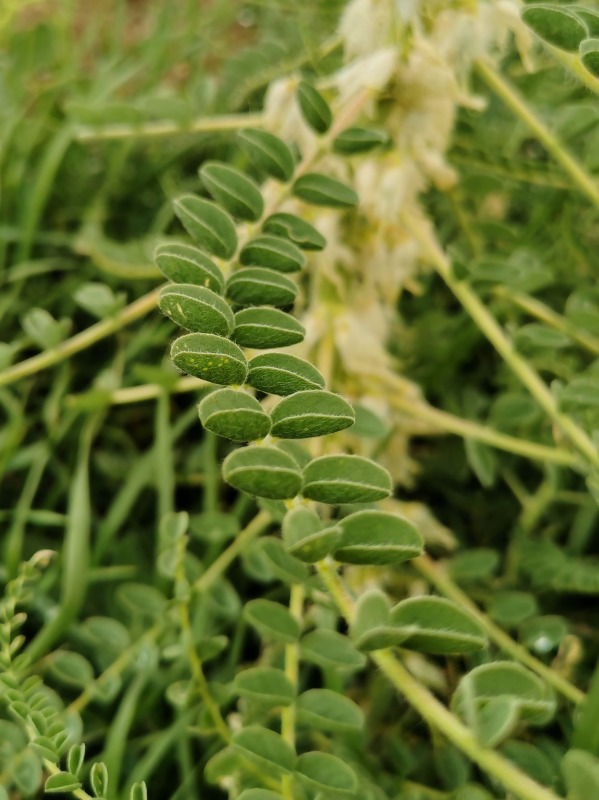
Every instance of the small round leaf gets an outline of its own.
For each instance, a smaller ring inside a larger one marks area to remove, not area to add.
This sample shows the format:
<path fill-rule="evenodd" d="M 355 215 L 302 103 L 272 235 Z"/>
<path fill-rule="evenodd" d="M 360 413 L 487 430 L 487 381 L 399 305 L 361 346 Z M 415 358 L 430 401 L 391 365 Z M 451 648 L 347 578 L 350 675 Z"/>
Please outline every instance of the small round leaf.
<path fill-rule="evenodd" d="M 538 36 L 558 48 L 571 52 L 577 51 L 581 41 L 588 37 L 588 29 L 582 20 L 573 12 L 567 9 L 559 8 L 552 4 L 540 3 L 526 6 L 522 12 L 522 19 Z"/>
<path fill-rule="evenodd" d="M 230 258 L 234 255 L 237 245 L 237 235 L 235 225 L 228 213 L 212 202 L 191 194 L 186 194 L 174 200 L 173 205 L 176 214 L 191 237 L 209 252 L 221 258 Z"/>
<path fill-rule="evenodd" d="M 411 598 L 401 601 L 391 611 L 391 624 L 400 630 L 404 636 L 402 646 L 410 649 L 432 654 L 461 654 L 475 652 L 485 647 L 487 640 L 485 632 L 479 624 L 469 613 L 450 601 L 443 598 L 430 596 Z"/>
<path fill-rule="evenodd" d="M 297 246 L 287 239 L 271 235 L 261 235 L 249 241 L 241 250 L 239 256 L 240 263 L 245 266 L 258 266 L 271 269 L 285 273 L 291 273 L 299 271 L 305 266 L 305 256 Z"/>
<path fill-rule="evenodd" d="M 340 731 L 358 730 L 362 728 L 364 723 L 364 716 L 359 706 L 349 698 L 334 691 L 326 689 L 310 689 L 299 696 L 296 705 L 299 720 L 313 729 L 333 732 Z"/>
<path fill-rule="evenodd" d="M 336 560 L 346 563 L 380 565 L 397 563 L 414 558 L 421 554 L 423 549 L 423 540 L 419 532 L 410 522 L 398 515 L 376 510 L 362 510 L 345 517 L 339 524 L 342 530 L 342 535 L 334 554 Z"/>
<path fill-rule="evenodd" d="M 315 205 L 337 208 L 352 208 L 358 204 L 359 199 L 354 190 L 342 182 L 319 173 L 307 173 L 299 178 L 294 182 L 292 190 L 294 195 L 305 202 Z"/>
<path fill-rule="evenodd" d="M 336 455 L 317 458 L 310 462 L 303 470 L 304 484 L 303 493 L 305 497 L 321 502 L 332 504 L 339 504 L 361 502 L 373 502 L 388 497 L 392 491 L 391 477 L 385 469 L 368 459 L 355 455 Z"/>
<path fill-rule="evenodd" d="M 350 404 L 338 395 L 324 390 L 307 390 L 297 392 L 279 402 L 271 413 L 272 425 L 272 434 L 281 438 L 309 438 L 329 434 L 343 430 L 353 425 L 355 418 L 354 412 Z"/>
<path fill-rule="evenodd" d="M 325 133 L 330 127 L 332 120 L 332 112 L 327 102 L 317 90 L 312 85 L 305 81 L 301 81 L 297 90 L 297 99 L 304 118 L 310 127 L 319 134 Z"/>
<path fill-rule="evenodd" d="M 317 369 L 308 362 L 290 354 L 274 353 L 266 353 L 253 357 L 249 363 L 249 371 L 247 381 L 251 386 L 265 393 L 279 395 L 291 395 L 300 391 L 314 389 L 322 389 L 325 384 L 324 378 Z"/>
<path fill-rule="evenodd" d="M 227 456 L 223 463 L 223 476 L 226 482 L 238 489 L 252 495 L 274 499 L 285 499 L 293 497 L 301 490 L 302 481 L 300 472 L 296 462 L 287 454 L 277 448 L 254 445 L 250 445 L 234 451 Z"/>
<path fill-rule="evenodd" d="M 262 227 L 264 233 L 272 234 L 276 236 L 285 238 L 304 250 L 320 251 L 326 246 L 326 238 L 312 225 L 296 215 L 284 212 L 277 212 L 266 219 Z"/>
<path fill-rule="evenodd" d="M 281 139 L 269 132 L 257 129 L 244 129 L 239 132 L 238 137 L 242 146 L 257 166 L 276 179 L 286 182 L 292 177 L 295 166 L 295 161 L 291 151 Z"/>
<path fill-rule="evenodd" d="M 265 306 L 245 308 L 235 314 L 235 328 L 233 332 L 233 338 L 240 346 L 258 349 L 267 349 L 291 346 L 304 340 L 305 329 L 301 323 L 293 317 L 281 310 Z"/>
<path fill-rule="evenodd" d="M 230 307 L 218 294 L 207 288 L 190 284 L 169 284 L 160 290 L 158 302 L 161 311 L 177 324 L 190 331 L 215 334 L 226 337 L 232 333 L 234 326 L 234 317 Z"/>
<path fill-rule="evenodd" d="M 253 441 L 264 438 L 270 431 L 271 423 L 270 418 L 256 399 L 245 392 L 227 388 L 223 388 L 209 394 L 201 401 L 198 407 L 199 416 L 203 426 L 208 430 L 220 436 L 239 442 Z"/>
<path fill-rule="evenodd" d="M 291 705 L 295 698 L 295 690 L 293 685 L 282 670 L 269 667 L 253 667 L 238 673 L 234 681 L 233 687 L 235 692 L 243 697 L 247 698 L 265 705 L 276 707 L 282 707 Z"/>
<path fill-rule="evenodd" d="M 388 142 L 388 135 L 383 131 L 363 128 L 359 127 L 350 127 L 340 133 L 333 141 L 333 150 L 342 155 L 352 155 L 365 153 Z"/>
<path fill-rule="evenodd" d="M 313 563 L 322 559 L 332 551 L 341 537 L 341 528 L 336 526 L 324 528 L 319 516 L 311 509 L 299 507 L 291 510 L 287 513 L 283 521 L 283 538 L 289 552 L 304 562 Z"/>
<path fill-rule="evenodd" d="M 272 791 L 258 788 L 259 789 L 251 789 L 245 790 L 239 795 L 238 800 L 284 800 L 283 796 Z"/>
<path fill-rule="evenodd" d="M 244 383 L 247 375 L 247 362 L 242 350 L 234 343 L 226 339 L 213 334 L 201 333 L 190 333 L 175 340 L 171 348 L 170 357 L 174 364 L 184 372 L 213 383 L 225 385 L 240 385 Z"/>
<path fill-rule="evenodd" d="M 341 759 L 330 754 L 313 751 L 302 754 L 298 757 L 296 767 L 296 774 L 305 785 L 315 791 L 324 792 L 331 797 L 345 797 L 354 795 L 358 787 L 358 782 L 354 771 Z"/>
<path fill-rule="evenodd" d="M 596 77 L 599 78 L 599 38 L 584 39 L 580 44 L 579 51 L 579 55 L 582 62 L 587 70 Z"/>
<path fill-rule="evenodd" d="M 233 736 L 233 746 L 246 757 L 271 773 L 280 774 L 287 774 L 295 769 L 297 758 L 293 748 L 278 734 L 266 728 L 256 725 L 251 725 L 244 728 Z"/>
<path fill-rule="evenodd" d="M 300 642 L 300 653 L 303 660 L 316 664 L 324 669 L 343 669 L 354 670 L 363 668 L 366 663 L 366 657 L 356 649 L 348 637 L 332 630 L 317 629 L 305 635 Z"/>
<path fill-rule="evenodd" d="M 217 293 L 222 294 L 225 282 L 223 274 L 217 265 L 205 254 L 200 250 L 192 245 L 180 243 L 160 245 L 156 250 L 154 258 L 162 273 L 170 280 L 177 283 L 193 284 L 199 286 L 203 286 Z"/>
<path fill-rule="evenodd" d="M 284 275 L 274 270 L 261 267 L 247 267 L 233 274 L 228 280 L 226 291 L 228 298 L 239 305 L 247 306 L 267 304 L 273 306 L 286 306 L 294 303 L 298 290 L 296 284 Z"/>
<path fill-rule="evenodd" d="M 296 643 L 300 635 L 300 624 L 291 614 L 287 608 L 279 603 L 264 599 L 254 599 L 245 604 L 243 611 L 245 619 L 262 635 L 270 639 L 288 644 Z"/>
<path fill-rule="evenodd" d="M 46 781 L 44 787 L 44 793 L 70 793 L 80 788 L 81 784 L 75 775 L 67 772 L 60 772 L 49 776 Z"/>
<path fill-rule="evenodd" d="M 275 537 L 262 537 L 258 543 L 258 547 L 264 556 L 273 574 L 285 582 L 290 584 L 297 583 L 305 583 L 308 579 L 308 571 L 304 563 L 293 556 L 285 547 L 281 540 Z"/>
<path fill-rule="evenodd" d="M 242 172 L 226 164 L 215 161 L 209 161 L 202 165 L 199 174 L 204 184 L 214 199 L 221 204 L 234 216 L 240 219 L 250 221 L 256 221 L 261 217 L 264 207 L 264 203 L 260 189 L 254 181 Z"/>

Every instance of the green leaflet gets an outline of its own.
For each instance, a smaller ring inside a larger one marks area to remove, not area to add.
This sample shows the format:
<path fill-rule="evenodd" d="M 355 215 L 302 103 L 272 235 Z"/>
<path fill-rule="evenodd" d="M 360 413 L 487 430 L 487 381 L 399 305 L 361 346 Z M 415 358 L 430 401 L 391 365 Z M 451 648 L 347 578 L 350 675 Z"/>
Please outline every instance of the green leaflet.
<path fill-rule="evenodd" d="M 245 266 L 257 266 L 269 268 L 280 272 L 289 273 L 300 271 L 305 265 L 305 257 L 301 250 L 292 242 L 287 239 L 271 235 L 261 235 L 249 241 L 241 250 L 239 256 L 240 263 Z"/>
<path fill-rule="evenodd" d="M 235 450 L 226 457 L 223 463 L 223 478 L 231 485 L 252 495 L 273 499 L 286 499 L 294 497 L 301 490 L 302 480 L 298 465 L 290 456 L 277 448 L 253 445 Z"/>
<path fill-rule="evenodd" d="M 326 240 L 315 227 L 301 218 L 295 215 L 283 212 L 278 212 L 267 218 L 262 227 L 263 231 L 287 239 L 302 249 L 317 251 L 322 250 L 326 245 Z"/>
<path fill-rule="evenodd" d="M 337 525 L 325 528 L 318 514 L 311 509 L 304 507 L 298 507 L 288 511 L 283 520 L 282 533 L 285 544 L 290 553 L 302 561 L 309 563 L 315 563 L 331 553 L 341 538 L 341 528 Z"/>
<path fill-rule="evenodd" d="M 327 102 L 317 90 L 312 85 L 305 81 L 301 81 L 297 89 L 297 100 L 305 120 L 312 129 L 320 134 L 325 133 L 330 127 L 332 120 L 332 112 Z"/>
<path fill-rule="evenodd" d="M 294 770 L 296 763 L 296 754 L 289 744 L 278 734 L 266 728 L 256 725 L 251 725 L 244 728 L 233 736 L 233 746 L 247 758 L 263 769 L 267 770 L 269 774 L 286 774 Z"/>
<path fill-rule="evenodd" d="M 102 762 L 97 762 L 92 765 L 90 771 L 89 778 L 92 790 L 96 797 L 103 797 L 106 795 L 108 788 L 108 775 L 106 765 Z"/>
<path fill-rule="evenodd" d="M 49 672 L 55 680 L 66 686 L 82 690 L 94 681 L 94 671 L 90 662 L 82 655 L 76 652 L 64 651 L 58 651 L 50 661 Z"/>
<path fill-rule="evenodd" d="M 207 288 L 190 284 L 172 284 L 163 287 L 160 291 L 158 302 L 161 311 L 174 322 L 187 330 L 215 334 L 226 337 L 232 333 L 234 328 L 234 317 L 231 308 L 218 294 Z"/>
<path fill-rule="evenodd" d="M 493 620 L 504 627 L 510 628 L 518 625 L 537 614 L 539 610 L 535 596 L 532 593 L 513 590 L 502 591 L 494 592 L 487 607 L 487 611 Z"/>
<path fill-rule="evenodd" d="M 556 700 L 551 688 L 532 672 L 518 663 L 504 661 L 486 664 L 476 667 L 463 677 L 454 694 L 451 706 L 467 721 L 474 710 L 474 715 L 490 701 L 497 698 L 507 699 L 517 706 L 518 718 L 533 724 L 543 725 L 551 720 L 556 710 Z"/>
<path fill-rule="evenodd" d="M 295 690 L 293 685 L 282 670 L 269 667 L 253 667 L 238 673 L 234 681 L 233 688 L 237 694 L 265 705 L 278 707 L 291 705 L 295 698 Z"/>
<path fill-rule="evenodd" d="M 271 133 L 257 129 L 244 129 L 238 133 L 239 141 L 254 163 L 271 176 L 283 182 L 289 181 L 293 174 L 295 167 L 295 160 L 289 147 L 280 139 Z"/>
<path fill-rule="evenodd" d="M 346 429 L 354 424 L 355 416 L 351 405 L 340 396 L 330 392 L 318 389 L 297 392 L 280 401 L 271 413 L 272 425 L 272 434 L 281 438 L 309 438 L 329 434 Z"/>
<path fill-rule="evenodd" d="M 571 749 L 564 755 L 561 766 L 568 793 L 568 800 L 587 800 L 599 796 L 599 759 L 587 752 L 577 749 Z"/>
<path fill-rule="evenodd" d="M 283 796 L 270 790 L 260 789 L 250 789 L 244 791 L 239 795 L 238 800 L 283 800 Z"/>
<path fill-rule="evenodd" d="M 283 311 L 265 306 L 243 309 L 235 314 L 235 327 L 233 333 L 234 340 L 241 346 L 258 349 L 264 349 L 286 347 L 301 342 L 305 335 L 305 329 L 301 323 Z"/>
<path fill-rule="evenodd" d="M 363 593 L 358 600 L 355 617 L 351 629 L 352 639 L 359 650 L 363 652 L 369 652 L 381 649 L 401 645 L 406 635 L 391 623 L 390 614 L 391 610 L 389 600 L 383 592 L 377 589 L 372 589 Z"/>
<path fill-rule="evenodd" d="M 339 524 L 342 530 L 342 535 L 336 547 L 334 554 L 336 560 L 347 563 L 380 565 L 397 563 L 414 558 L 422 553 L 424 542 L 419 532 L 410 522 L 396 514 L 375 510 L 362 510 L 345 517 Z"/>
<path fill-rule="evenodd" d="M 388 472 L 371 460 L 355 455 L 339 455 L 335 456 L 325 456 L 312 460 L 303 471 L 304 484 L 303 493 L 305 497 L 324 503 L 337 504 L 360 502 L 373 502 L 389 496 L 392 491 L 392 482 Z"/>
<path fill-rule="evenodd" d="M 243 610 L 244 617 L 260 634 L 276 641 L 287 643 L 295 643 L 300 637 L 300 624 L 282 604 L 263 599 L 255 599 L 246 603 Z"/>
<path fill-rule="evenodd" d="M 309 573 L 307 568 L 303 562 L 290 554 L 280 539 L 275 537 L 262 537 L 258 542 L 257 547 L 263 555 L 274 575 L 278 577 L 286 583 L 305 583 L 309 577 Z"/>
<path fill-rule="evenodd" d="M 343 731 L 360 730 L 364 724 L 364 716 L 360 707 L 349 698 L 329 689 L 311 689 L 299 695 L 296 705 L 299 722 L 314 730 L 333 731 Z"/>
<path fill-rule="evenodd" d="M 595 37 L 599 36 L 599 12 L 590 8 L 576 5 L 576 6 L 570 10 L 575 11 L 576 15 L 586 24 L 590 37 Z"/>
<path fill-rule="evenodd" d="M 210 431 L 233 441 L 242 442 L 252 441 L 264 438 L 270 432 L 271 422 L 269 416 L 255 398 L 245 392 L 227 388 L 223 388 L 209 394 L 201 401 L 198 407 L 199 416 L 203 426 Z"/>
<path fill-rule="evenodd" d="M 208 161 L 203 164 L 199 171 L 200 177 L 213 198 L 235 217 L 249 221 L 257 221 L 263 213 L 264 203 L 259 186 L 248 176 L 242 172 L 224 163 L 215 161 Z"/>
<path fill-rule="evenodd" d="M 230 258 L 234 255 L 237 245 L 237 235 L 235 225 L 228 213 L 212 202 L 191 194 L 186 194 L 174 200 L 173 205 L 175 213 L 194 240 L 212 254 L 222 258 Z"/>
<path fill-rule="evenodd" d="M 599 38 L 594 38 L 590 39 L 586 39 L 581 42 L 579 49 L 579 55 L 581 60 L 585 67 L 590 73 L 599 78 Z"/>
<path fill-rule="evenodd" d="M 295 180 L 292 189 L 294 195 L 308 203 L 315 205 L 337 208 L 352 208 L 358 204 L 359 199 L 355 191 L 345 184 L 337 180 L 318 173 L 308 173 Z"/>
<path fill-rule="evenodd" d="M 248 384 L 263 392 L 278 395 L 291 395 L 296 392 L 311 389 L 324 389 L 325 381 L 319 371 L 308 362 L 293 355 L 278 353 L 266 353 L 253 357 L 249 363 Z"/>
<path fill-rule="evenodd" d="M 566 8 L 557 7 L 552 4 L 540 3 L 524 7 L 522 14 L 522 19 L 540 38 L 561 49 L 571 52 L 577 51 L 582 40 L 588 37 L 588 30 L 584 22 L 573 12 Z"/>
<path fill-rule="evenodd" d="M 197 333 L 190 333 L 175 340 L 171 348 L 170 357 L 176 367 L 193 376 L 218 384 L 231 385 L 239 385 L 243 384 L 247 375 L 247 362 L 241 349 L 233 342 L 213 334 Z"/>
<path fill-rule="evenodd" d="M 227 282 L 226 293 L 228 298 L 239 305 L 246 306 L 258 305 L 285 306 L 294 304 L 298 289 L 296 284 L 284 275 L 274 270 L 260 267 L 247 267 L 233 274 Z"/>
<path fill-rule="evenodd" d="M 300 641 L 300 653 L 303 660 L 316 664 L 324 669 L 341 669 L 354 670 L 363 668 L 366 663 L 366 657 L 356 649 L 348 637 L 332 630 L 317 629 L 302 637 Z"/>
<path fill-rule="evenodd" d="M 477 621 L 467 612 L 452 602 L 441 597 L 414 597 L 399 602 L 391 611 L 390 619 L 393 626 L 399 629 L 404 636 L 402 646 L 410 649 L 432 654 L 459 654 L 475 652 L 483 648 L 487 642 L 486 634 Z"/>
<path fill-rule="evenodd" d="M 365 153 L 388 142 L 388 136 L 385 131 L 355 127 L 350 127 L 341 132 L 333 141 L 333 150 L 342 155 L 352 155 Z"/>
<path fill-rule="evenodd" d="M 353 796 L 359 786 L 355 773 L 343 760 L 330 754 L 313 751 L 301 754 L 297 760 L 296 773 L 300 780 L 310 789 L 314 791 L 325 792 L 328 797 L 344 797 Z"/>
<path fill-rule="evenodd" d="M 225 282 L 224 277 L 220 269 L 209 257 L 196 247 L 186 244 L 173 243 L 161 245 L 156 249 L 154 258 L 159 268 L 168 279 L 177 283 L 193 284 L 199 286 L 203 286 L 219 294 L 223 293 Z"/>
<path fill-rule="evenodd" d="M 44 793 L 69 793 L 81 787 L 81 784 L 75 775 L 65 772 L 59 772 L 48 777 L 44 785 Z"/>

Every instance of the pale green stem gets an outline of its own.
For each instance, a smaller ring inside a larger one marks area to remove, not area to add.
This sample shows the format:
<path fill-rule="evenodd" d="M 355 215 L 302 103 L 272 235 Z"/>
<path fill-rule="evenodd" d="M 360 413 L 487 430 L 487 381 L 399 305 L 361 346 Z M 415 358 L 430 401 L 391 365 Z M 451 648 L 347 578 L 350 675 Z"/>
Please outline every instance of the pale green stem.
<path fill-rule="evenodd" d="M 110 124 L 95 127 L 87 126 L 79 126 L 74 129 L 74 139 L 83 142 L 133 138 L 137 139 L 198 133 L 213 133 L 233 131 L 246 127 L 262 127 L 264 120 L 262 114 L 233 114 L 220 116 L 204 117 L 189 121 L 163 121 L 141 122 L 137 124 Z"/>
<path fill-rule="evenodd" d="M 412 220 L 411 230 L 422 247 L 422 256 L 429 260 L 479 328 L 502 357 L 507 365 L 516 375 L 552 420 L 561 430 L 576 448 L 593 467 L 599 468 L 599 454 L 589 435 L 568 416 L 560 412 L 555 398 L 529 362 L 518 353 L 497 321 L 470 286 L 466 282 L 458 280 L 453 276 L 450 263 L 430 233 L 425 231 L 419 222 Z"/>
<path fill-rule="evenodd" d="M 580 467 L 580 459 L 575 453 L 547 446 L 508 435 L 473 421 L 461 418 L 421 402 L 415 401 L 396 392 L 389 400 L 392 406 L 398 410 L 410 416 L 430 423 L 441 431 L 453 433 L 467 439 L 472 439 L 483 442 L 499 449 L 536 460 L 553 463 L 574 468 Z"/>
<path fill-rule="evenodd" d="M 587 70 L 577 54 L 566 52 L 544 42 L 545 47 L 552 55 L 557 60 L 570 72 L 588 88 L 594 93 L 599 94 L 599 79 Z"/>
<path fill-rule="evenodd" d="M 477 619 L 492 641 L 503 651 L 535 672 L 562 695 L 576 704 L 580 703 L 585 697 L 584 693 L 564 678 L 537 659 L 524 647 L 516 642 L 498 626 L 488 618 L 464 592 L 426 555 L 422 555 L 410 562 L 441 594 L 467 609 L 473 617 Z"/>
<path fill-rule="evenodd" d="M 495 288 L 495 293 L 500 297 L 508 300 L 538 319 L 567 335 L 583 347 L 594 354 L 599 356 L 599 338 L 573 325 L 564 317 L 537 299 L 528 295 L 513 291 L 503 286 Z"/>
<path fill-rule="evenodd" d="M 299 676 L 299 644 L 295 642 L 285 645 L 285 674 L 291 684 L 297 692 Z M 295 749 L 295 736 L 296 714 L 295 702 L 282 709 L 281 720 L 281 733 L 283 738 L 291 747 Z M 291 586 L 289 610 L 292 616 L 301 624 L 305 591 L 303 584 L 298 583 Z M 293 789 L 293 776 L 284 776 L 282 780 L 282 793 L 286 800 L 294 800 Z"/>
<path fill-rule="evenodd" d="M 0 373 L 0 386 L 5 386 L 39 372 L 65 360 L 144 316 L 156 307 L 158 290 L 154 290 L 135 301 L 113 316 L 94 325 L 65 341 L 55 347 L 10 367 Z"/>
<path fill-rule="evenodd" d="M 242 553 L 246 546 L 264 530 L 271 520 L 270 514 L 261 510 L 236 537 L 229 547 L 221 554 L 195 582 L 192 587 L 194 593 L 203 593 L 222 575 L 238 555 Z"/>
<path fill-rule="evenodd" d="M 486 62 L 478 61 L 475 66 L 479 74 L 488 85 L 505 103 L 531 130 L 549 153 L 563 168 L 570 176 L 573 182 L 591 201 L 595 207 L 599 209 L 599 189 L 595 181 L 588 174 L 580 164 L 565 148 L 562 144 L 536 115 L 519 94 L 503 77 Z"/>
<path fill-rule="evenodd" d="M 558 796 L 545 787 L 539 784 L 498 753 L 482 746 L 471 731 L 440 702 L 434 695 L 409 673 L 390 648 L 371 652 L 370 657 L 403 697 L 423 718 L 432 728 L 442 734 L 485 772 L 497 780 L 521 800 L 559 800 Z M 351 625 L 355 610 L 355 604 L 340 579 L 331 561 L 322 561 L 317 564 L 317 569 L 341 614 Z"/>

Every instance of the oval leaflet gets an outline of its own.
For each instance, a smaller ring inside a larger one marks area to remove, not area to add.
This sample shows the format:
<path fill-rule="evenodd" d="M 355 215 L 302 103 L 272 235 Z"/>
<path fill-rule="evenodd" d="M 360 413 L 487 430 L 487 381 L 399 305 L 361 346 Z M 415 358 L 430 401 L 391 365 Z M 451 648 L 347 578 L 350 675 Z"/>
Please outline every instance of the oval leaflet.
<path fill-rule="evenodd" d="M 254 445 L 235 450 L 226 457 L 223 463 L 223 476 L 226 482 L 235 487 L 252 495 L 273 499 L 287 499 L 295 496 L 301 490 L 302 480 L 298 465 L 290 456 L 277 448 Z"/>
<path fill-rule="evenodd" d="M 244 383 L 247 375 L 247 362 L 242 350 L 235 343 L 214 334 L 200 333 L 190 333 L 175 340 L 171 348 L 170 357 L 176 367 L 189 374 L 213 383 L 227 385 L 239 385 Z"/>
<path fill-rule="evenodd" d="M 162 287 L 159 294 L 158 304 L 162 312 L 174 322 L 184 328 L 191 331 L 217 334 L 224 337 L 229 336 L 234 328 L 234 317 L 230 306 L 217 294 L 208 288 L 191 284 L 173 284 Z"/>
<path fill-rule="evenodd" d="M 203 426 L 208 430 L 220 436 L 239 442 L 251 441 L 264 438 L 270 431 L 271 423 L 270 418 L 256 399 L 245 392 L 227 388 L 223 388 L 209 394 L 201 401 L 198 407 L 199 416 Z"/>

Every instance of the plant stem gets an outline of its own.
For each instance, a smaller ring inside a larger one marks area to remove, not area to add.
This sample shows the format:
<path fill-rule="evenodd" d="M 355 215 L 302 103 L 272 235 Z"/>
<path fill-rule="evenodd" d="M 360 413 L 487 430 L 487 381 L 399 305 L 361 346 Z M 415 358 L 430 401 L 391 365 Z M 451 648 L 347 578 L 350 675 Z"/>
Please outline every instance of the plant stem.
<path fill-rule="evenodd" d="M 579 58 L 578 54 L 566 52 L 544 42 L 545 47 L 551 54 L 558 61 L 590 90 L 599 95 L 599 79 L 589 72 Z"/>
<path fill-rule="evenodd" d="M 595 207 L 599 209 L 599 189 L 595 182 L 573 156 L 566 150 L 561 142 L 556 138 L 513 87 L 495 70 L 485 61 L 476 61 L 476 70 L 485 82 L 530 129 L 547 150 L 570 176 L 574 183 L 591 201 Z"/>
<path fill-rule="evenodd" d="M 482 332 L 535 399 L 576 448 L 594 468 L 599 468 L 599 454 L 588 434 L 568 416 L 560 412 L 556 400 L 546 385 L 529 362 L 518 353 L 495 318 L 473 290 L 466 282 L 458 280 L 453 276 L 450 262 L 434 240 L 430 231 L 425 231 L 421 222 L 413 219 L 411 229 L 422 248 L 422 253 L 433 265 L 439 274 Z"/>
<path fill-rule="evenodd" d="M 383 649 L 370 653 L 371 658 L 402 696 L 423 718 L 432 728 L 441 733 L 452 743 L 488 774 L 494 777 L 521 800 L 560 800 L 552 791 L 534 781 L 504 757 L 492 750 L 482 747 L 472 732 L 442 704 L 437 700 L 433 694 L 411 675 L 395 655 L 391 649 Z M 317 569 L 341 613 L 350 624 L 354 615 L 354 603 L 340 579 L 331 561 L 327 560 L 317 563 Z"/>
<path fill-rule="evenodd" d="M 0 386 L 9 385 L 65 360 L 142 317 L 155 308 L 158 294 L 158 290 L 154 290 L 135 301 L 108 319 L 103 320 L 56 346 L 37 355 L 10 367 L 0 373 Z"/>
<path fill-rule="evenodd" d="M 535 672 L 556 690 L 575 704 L 579 704 L 585 697 L 584 693 L 576 687 L 533 656 L 526 648 L 516 642 L 498 626 L 488 618 L 464 592 L 453 582 L 449 576 L 436 565 L 428 555 L 424 554 L 415 559 L 411 562 L 418 572 L 442 594 L 468 610 L 472 616 L 476 618 L 488 635 L 500 649 Z"/>
<path fill-rule="evenodd" d="M 440 430 L 450 432 L 468 438 L 484 442 L 499 449 L 536 460 L 544 461 L 574 468 L 580 466 L 580 459 L 576 454 L 566 450 L 550 447 L 506 434 L 470 420 L 461 418 L 422 402 L 415 401 L 396 392 L 388 399 L 394 408 L 413 417 L 429 422 Z M 393 379 L 388 382 L 393 386 Z"/>
<path fill-rule="evenodd" d="M 296 691 L 298 687 L 299 667 L 299 644 L 295 642 L 285 645 L 285 674 Z M 282 709 L 281 722 L 281 735 L 291 747 L 295 749 L 295 733 L 296 715 L 295 702 Z M 303 584 L 297 583 L 291 586 L 289 610 L 292 616 L 301 624 L 305 591 Z M 294 800 L 293 789 L 293 776 L 284 776 L 282 780 L 282 793 L 286 800 Z"/>
<path fill-rule="evenodd" d="M 203 117 L 190 121 L 163 121 L 141 122 L 137 124 L 111 124 L 97 127 L 85 126 L 77 126 L 74 131 L 74 140 L 88 142 L 132 138 L 137 139 L 198 133 L 213 133 L 233 131 L 246 127 L 261 127 L 263 123 L 263 114 L 231 114 L 221 116 Z"/>
<path fill-rule="evenodd" d="M 270 515 L 264 511 L 260 511 L 237 536 L 234 540 L 195 582 L 192 587 L 192 591 L 199 594 L 205 592 L 225 571 L 246 546 L 264 530 L 271 520 Z"/>

